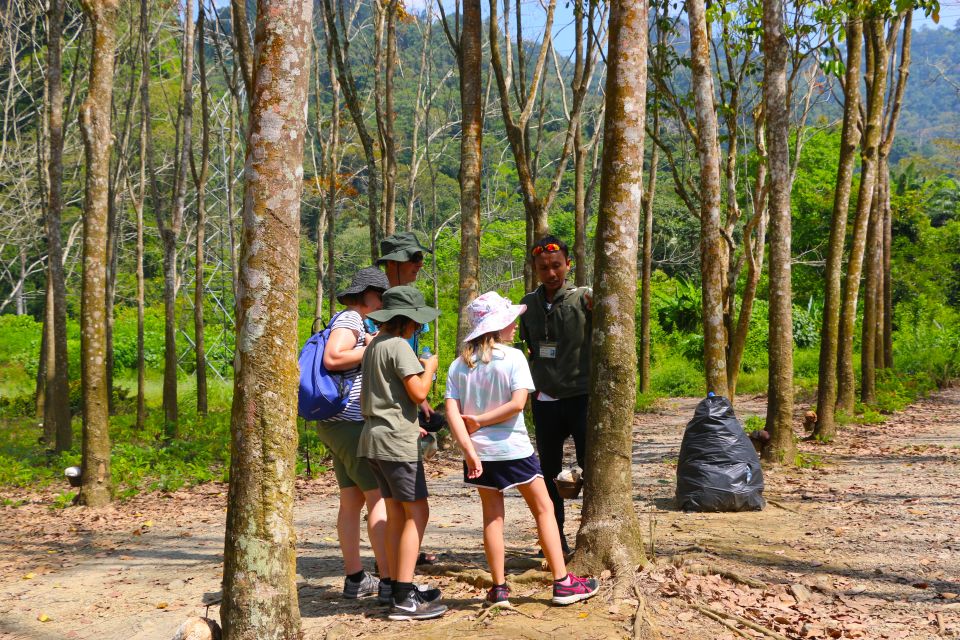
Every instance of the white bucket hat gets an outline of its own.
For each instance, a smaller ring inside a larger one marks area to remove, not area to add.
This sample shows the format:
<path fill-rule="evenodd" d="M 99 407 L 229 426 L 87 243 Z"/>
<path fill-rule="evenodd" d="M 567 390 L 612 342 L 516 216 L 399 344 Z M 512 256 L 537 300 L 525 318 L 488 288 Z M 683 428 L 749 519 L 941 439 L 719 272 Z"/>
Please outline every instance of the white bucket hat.
<path fill-rule="evenodd" d="M 465 310 L 470 328 L 470 332 L 463 341 L 468 342 L 487 333 L 501 330 L 509 325 L 520 315 L 526 311 L 526 305 L 515 305 L 509 300 L 494 292 L 488 292 L 481 295 L 468 304 Z"/>

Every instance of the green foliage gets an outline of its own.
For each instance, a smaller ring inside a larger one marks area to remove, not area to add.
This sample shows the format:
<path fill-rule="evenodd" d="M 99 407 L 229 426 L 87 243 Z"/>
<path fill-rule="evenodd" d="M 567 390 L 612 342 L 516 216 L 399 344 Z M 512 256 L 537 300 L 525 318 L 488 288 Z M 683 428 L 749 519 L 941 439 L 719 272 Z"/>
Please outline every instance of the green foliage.
<path fill-rule="evenodd" d="M 793 340 L 796 347 L 803 348 L 819 345 L 820 331 L 822 327 L 822 304 L 815 304 L 812 296 L 806 308 L 794 304 L 792 312 L 792 320 Z"/>
<path fill-rule="evenodd" d="M 746 433 L 751 433 L 755 431 L 759 431 L 764 429 L 766 425 L 764 417 L 754 415 L 750 415 L 743 422 L 743 426 Z"/>
<path fill-rule="evenodd" d="M 700 396 L 705 394 L 705 379 L 701 368 L 685 357 L 669 356 L 651 371 L 651 387 L 658 394 L 664 396 Z"/>
<path fill-rule="evenodd" d="M 676 332 L 689 333 L 697 331 L 702 325 L 702 309 L 701 292 L 698 286 L 684 278 L 678 278 L 670 281 L 672 287 L 664 285 L 653 288 L 653 294 L 652 307 L 655 308 L 659 324 L 668 332 L 672 333 Z"/>

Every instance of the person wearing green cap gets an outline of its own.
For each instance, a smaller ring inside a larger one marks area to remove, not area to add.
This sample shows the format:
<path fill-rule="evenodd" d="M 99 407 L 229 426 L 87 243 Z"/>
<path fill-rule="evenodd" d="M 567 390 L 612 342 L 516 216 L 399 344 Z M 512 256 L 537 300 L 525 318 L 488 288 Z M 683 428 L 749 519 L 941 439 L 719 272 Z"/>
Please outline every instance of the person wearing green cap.
<path fill-rule="evenodd" d="M 356 455 L 367 460 L 387 506 L 387 552 L 392 591 L 392 605 L 389 617 L 393 620 L 413 620 L 434 618 L 443 615 L 447 607 L 439 602 L 439 589 L 421 589 L 412 583 L 421 540 L 429 517 L 428 494 L 419 443 L 420 433 L 417 410 L 429 392 L 438 363 L 436 355 L 419 359 L 407 341 L 422 324 L 436 319 L 440 312 L 427 306 L 422 293 L 414 287 L 398 286 L 387 290 L 382 296 L 382 308 L 368 313 L 367 317 L 379 324 L 379 333 L 364 351 L 361 368 L 364 382 L 361 392 L 361 412 L 365 420 Z"/>
<path fill-rule="evenodd" d="M 393 234 L 383 239 L 380 244 L 381 257 L 375 263 L 383 268 L 391 287 L 410 285 L 415 282 L 423 266 L 425 253 L 432 253 L 432 250 L 421 244 L 415 233 L 407 231 Z M 425 399 L 419 407 L 423 422 L 435 424 L 433 431 L 443 427 L 442 414 L 436 414 L 429 402 Z M 415 354 L 421 354 L 421 337 L 430 331 L 429 323 L 423 323 L 408 340 Z M 434 564 L 437 559 L 435 553 L 421 552 L 417 560 L 418 565 Z M 375 331 L 372 321 L 368 321 L 368 331 Z M 425 436 L 426 430 L 420 434 Z"/>

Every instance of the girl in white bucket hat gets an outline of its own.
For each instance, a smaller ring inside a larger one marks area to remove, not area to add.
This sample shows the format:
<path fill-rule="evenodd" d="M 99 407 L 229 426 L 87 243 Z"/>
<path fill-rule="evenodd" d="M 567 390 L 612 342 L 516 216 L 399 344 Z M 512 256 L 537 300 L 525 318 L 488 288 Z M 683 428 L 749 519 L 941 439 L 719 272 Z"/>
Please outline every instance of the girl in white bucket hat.
<path fill-rule="evenodd" d="M 489 606 L 509 606 L 509 591 L 505 580 L 503 528 L 504 510 L 503 491 L 516 486 L 527 503 L 536 522 L 541 545 L 554 577 L 553 603 L 570 604 L 593 596 L 598 590 L 597 580 L 577 577 L 567 572 L 557 522 L 541 469 L 524 424 L 523 411 L 529 392 L 535 390 L 527 362 L 522 352 L 510 346 L 514 337 L 517 319 L 526 309 L 526 305 L 516 305 L 492 291 L 478 297 L 465 308 L 470 330 L 462 346 L 460 355 L 449 367 L 445 397 L 447 419 L 454 436 L 464 453 L 464 482 L 477 487 L 482 503 L 484 527 L 483 534 L 485 552 L 494 584 L 487 594 L 485 604 Z"/>

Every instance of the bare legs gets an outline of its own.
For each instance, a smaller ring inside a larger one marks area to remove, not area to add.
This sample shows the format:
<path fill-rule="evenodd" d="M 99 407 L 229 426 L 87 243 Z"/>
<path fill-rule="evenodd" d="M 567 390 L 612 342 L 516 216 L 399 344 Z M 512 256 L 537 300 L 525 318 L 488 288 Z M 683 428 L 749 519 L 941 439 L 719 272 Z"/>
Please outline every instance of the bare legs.
<path fill-rule="evenodd" d="M 345 573 L 349 575 L 362 570 L 360 555 L 360 521 L 362 507 L 366 505 L 368 513 L 367 530 L 380 575 L 385 576 L 394 575 L 389 572 L 386 553 L 387 515 L 386 505 L 378 489 L 364 492 L 355 486 L 340 489 L 340 502 L 337 520 L 337 528 L 341 551 L 344 562 Z"/>
<path fill-rule="evenodd" d="M 554 513 L 554 507 L 542 478 L 537 478 L 531 482 L 517 487 L 525 500 L 537 524 L 540 544 L 555 580 L 561 580 L 566 577 L 567 572 L 562 550 L 559 530 Z M 503 527 L 504 509 L 503 494 L 497 490 L 480 488 L 478 490 L 482 503 L 484 527 L 483 534 L 485 555 L 495 584 L 505 584 Z"/>
<path fill-rule="evenodd" d="M 429 516 L 429 507 L 426 499 L 409 502 L 401 502 L 387 497 L 385 500 L 387 515 L 386 553 L 393 578 L 396 582 L 411 583 L 414 575 L 416 562 L 421 542 Z"/>

